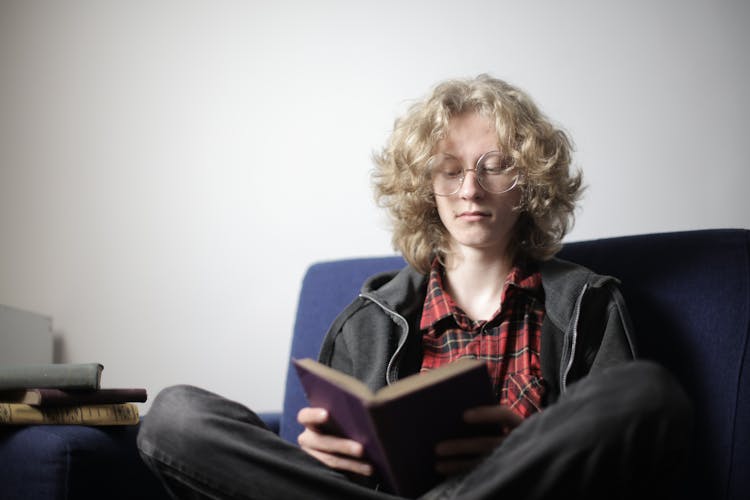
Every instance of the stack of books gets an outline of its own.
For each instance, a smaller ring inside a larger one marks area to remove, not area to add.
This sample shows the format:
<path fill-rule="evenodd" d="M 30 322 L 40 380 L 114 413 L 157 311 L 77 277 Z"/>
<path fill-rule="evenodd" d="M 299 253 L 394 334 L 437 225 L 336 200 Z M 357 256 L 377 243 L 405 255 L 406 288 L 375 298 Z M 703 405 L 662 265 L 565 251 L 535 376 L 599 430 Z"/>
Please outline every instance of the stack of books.
<path fill-rule="evenodd" d="M 115 389 L 102 389 L 100 385 L 103 366 L 97 363 L 63 364 L 0 365 L 0 425 L 87 425 L 96 426 L 119 425 L 136 425 L 139 421 L 138 403 L 145 402 L 147 397 L 146 390 L 141 388 Z"/>

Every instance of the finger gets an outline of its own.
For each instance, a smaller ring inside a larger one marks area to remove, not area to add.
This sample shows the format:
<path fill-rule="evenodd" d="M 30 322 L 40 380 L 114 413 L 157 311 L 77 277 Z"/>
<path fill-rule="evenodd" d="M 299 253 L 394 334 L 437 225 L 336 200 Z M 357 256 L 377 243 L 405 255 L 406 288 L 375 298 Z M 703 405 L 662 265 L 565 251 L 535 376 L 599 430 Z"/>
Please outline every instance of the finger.
<path fill-rule="evenodd" d="M 328 413 L 325 409 L 319 408 L 313 408 L 307 407 L 302 409 L 298 412 L 297 419 L 298 423 L 306 427 L 325 424 L 328 420 Z"/>
<path fill-rule="evenodd" d="M 373 473 L 373 469 L 372 465 L 366 462 L 314 450 L 306 450 L 311 455 L 329 467 L 338 470 L 351 472 L 365 476 L 371 476 Z"/>
<path fill-rule="evenodd" d="M 298 442 L 301 447 L 307 450 L 313 450 L 359 458 L 364 455 L 364 447 L 356 441 L 320 433 L 310 429 L 307 429 L 298 436 Z"/>

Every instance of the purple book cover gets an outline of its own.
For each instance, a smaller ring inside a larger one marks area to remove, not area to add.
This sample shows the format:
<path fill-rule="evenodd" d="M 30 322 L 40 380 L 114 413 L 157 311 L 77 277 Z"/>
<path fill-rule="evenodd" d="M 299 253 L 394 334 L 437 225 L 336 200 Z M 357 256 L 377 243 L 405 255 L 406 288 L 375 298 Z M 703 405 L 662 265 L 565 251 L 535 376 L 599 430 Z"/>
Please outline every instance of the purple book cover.
<path fill-rule="evenodd" d="M 309 402 L 314 407 L 325 408 L 329 413 L 330 423 L 324 431 L 331 434 L 349 438 L 362 444 L 365 450 L 366 457 L 371 461 L 382 477 L 389 484 L 393 482 L 392 473 L 379 442 L 368 408 L 368 404 L 359 397 L 345 390 L 335 383 L 309 370 L 297 360 L 293 360 L 299 378 Z"/>
<path fill-rule="evenodd" d="M 434 446 L 442 440 L 465 436 L 490 433 L 494 431 L 486 426 L 470 426 L 463 422 L 463 412 L 470 407 L 496 404 L 485 365 L 477 361 L 450 377 L 417 387 L 412 383 L 420 378 L 410 380 L 411 389 L 390 397 L 375 398 L 367 389 L 348 390 L 342 387 L 343 374 L 336 375 L 339 381 L 324 378 L 331 368 L 321 370 L 318 366 L 315 373 L 295 361 L 297 371 L 311 405 L 328 409 L 334 428 L 327 430 L 363 443 L 367 457 L 373 464 L 381 477 L 395 493 L 405 496 L 417 496 L 436 484 L 440 479 L 435 471 Z M 386 393 L 407 379 L 403 379 L 386 389 Z M 428 379 L 427 375 L 416 375 Z"/>

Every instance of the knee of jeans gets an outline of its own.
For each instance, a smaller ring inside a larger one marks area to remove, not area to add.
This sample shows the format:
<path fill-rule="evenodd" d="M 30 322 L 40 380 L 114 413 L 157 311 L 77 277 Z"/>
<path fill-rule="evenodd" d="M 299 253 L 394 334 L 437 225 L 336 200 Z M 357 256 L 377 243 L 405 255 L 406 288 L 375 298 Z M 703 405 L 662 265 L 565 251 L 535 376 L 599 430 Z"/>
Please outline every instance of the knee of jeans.
<path fill-rule="evenodd" d="M 150 454 L 156 449 L 168 450 L 172 451 L 176 448 L 187 446 L 191 435 L 197 435 L 194 431 L 200 427 L 200 415 L 195 405 L 196 395 L 200 390 L 194 387 L 186 385 L 179 385 L 166 388 L 157 395 L 148 411 L 142 418 L 137 438 L 138 446 L 140 450 Z"/>
<path fill-rule="evenodd" d="M 661 420 L 667 422 L 671 421 L 682 424 L 688 427 L 692 426 L 693 409 L 691 401 L 681 384 L 671 372 L 659 364 L 648 361 L 637 361 L 623 365 L 622 382 L 621 388 L 624 397 L 635 413 L 646 415 L 655 415 Z"/>

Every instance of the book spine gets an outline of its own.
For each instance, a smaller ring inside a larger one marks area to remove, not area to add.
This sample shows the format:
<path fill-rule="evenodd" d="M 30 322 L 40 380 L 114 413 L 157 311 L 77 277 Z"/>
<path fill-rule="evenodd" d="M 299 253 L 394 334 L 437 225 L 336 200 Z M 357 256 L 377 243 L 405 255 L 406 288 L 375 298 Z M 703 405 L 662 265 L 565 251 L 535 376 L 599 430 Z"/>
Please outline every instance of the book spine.
<path fill-rule="evenodd" d="M 94 390 L 99 389 L 103 365 L 95 363 L 87 363 L 85 364 L 52 364 L 30 365 L 4 366 L 0 367 L 0 390 L 35 388 L 51 388 L 85 390 Z"/>
<path fill-rule="evenodd" d="M 102 426 L 115 425 L 136 425 L 139 420 L 139 414 L 137 406 L 132 403 L 109 405 L 87 405 L 53 408 L 41 408 L 24 404 L 0 403 L 0 424 L 7 425 L 80 425 Z"/>
<path fill-rule="evenodd" d="M 77 405 L 102 404 L 115 404 L 131 402 L 145 402 L 147 399 L 147 393 L 145 389 L 137 388 L 131 389 L 101 389 L 94 391 L 74 391 L 55 389 L 37 389 L 27 391 L 27 394 L 34 393 L 36 402 L 32 401 L 15 401 L 40 406 L 54 406 Z M 2 395 L 0 395 L 0 401 L 2 401 Z"/>

